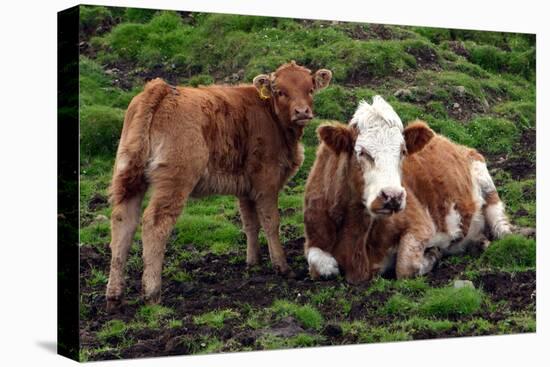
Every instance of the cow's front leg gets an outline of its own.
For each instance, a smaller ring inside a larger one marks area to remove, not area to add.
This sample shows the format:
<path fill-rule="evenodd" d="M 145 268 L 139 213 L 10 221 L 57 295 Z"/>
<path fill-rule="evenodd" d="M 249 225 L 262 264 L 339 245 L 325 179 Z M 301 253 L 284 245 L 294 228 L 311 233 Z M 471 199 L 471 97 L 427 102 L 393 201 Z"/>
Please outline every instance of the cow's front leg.
<path fill-rule="evenodd" d="M 305 254 L 309 267 L 310 277 L 315 280 L 321 277 L 328 278 L 338 275 L 339 273 L 338 263 L 332 254 L 336 239 L 336 228 L 323 205 L 322 200 L 318 199 L 310 199 L 306 201 L 306 207 L 304 213 L 304 221 L 306 238 L 305 245 Z"/>
<path fill-rule="evenodd" d="M 279 239 L 279 227 L 280 221 L 278 209 L 278 200 L 277 193 L 272 194 L 262 194 L 256 201 L 256 206 L 258 215 L 261 225 L 263 228 L 267 239 L 270 258 L 274 269 L 281 274 L 292 275 L 289 267 L 287 263 L 286 256 Z"/>
<path fill-rule="evenodd" d="M 431 271 L 436 263 L 441 259 L 441 251 L 436 247 L 426 249 L 425 245 L 426 241 L 419 241 L 413 234 L 408 233 L 403 236 L 400 242 L 397 253 L 396 270 L 396 276 L 398 279 L 407 278 L 423 275 Z"/>
<path fill-rule="evenodd" d="M 256 203 L 251 199 L 244 197 L 239 197 L 239 207 L 244 231 L 247 238 L 247 253 L 246 262 L 248 266 L 253 266 L 260 263 L 260 251 L 258 235 L 259 235 L 260 225 L 256 208 Z"/>

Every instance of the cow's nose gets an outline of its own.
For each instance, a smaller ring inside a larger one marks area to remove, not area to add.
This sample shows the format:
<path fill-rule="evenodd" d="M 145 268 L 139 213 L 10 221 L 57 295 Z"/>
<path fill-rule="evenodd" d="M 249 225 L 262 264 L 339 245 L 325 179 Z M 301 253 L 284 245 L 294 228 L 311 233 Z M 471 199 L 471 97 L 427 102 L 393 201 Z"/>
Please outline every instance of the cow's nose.
<path fill-rule="evenodd" d="M 311 119 L 313 117 L 311 109 L 308 105 L 303 107 L 296 107 L 294 110 L 294 119 L 297 120 Z"/>
<path fill-rule="evenodd" d="M 400 210 L 401 208 L 404 197 L 404 190 L 395 188 L 385 188 L 381 190 L 381 197 L 383 201 L 383 208 L 389 210 L 396 212 Z"/>

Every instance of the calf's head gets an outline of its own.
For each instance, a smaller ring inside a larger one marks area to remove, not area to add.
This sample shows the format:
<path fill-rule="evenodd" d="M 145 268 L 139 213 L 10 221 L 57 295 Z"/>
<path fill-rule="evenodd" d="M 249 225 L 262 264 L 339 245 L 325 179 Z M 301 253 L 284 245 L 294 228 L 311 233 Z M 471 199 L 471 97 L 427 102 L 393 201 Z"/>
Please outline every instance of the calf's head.
<path fill-rule="evenodd" d="M 294 126 L 305 126 L 313 117 L 313 95 L 316 91 L 324 88 L 328 86 L 332 77 L 331 71 L 326 69 L 321 69 L 314 73 L 308 69 L 298 65 L 293 61 L 292 62 L 281 66 L 274 72 L 269 74 L 262 74 L 255 77 L 253 83 L 258 90 L 260 98 L 271 100 L 273 108 L 279 120 L 291 127 Z"/>
<path fill-rule="evenodd" d="M 401 120 L 390 105 L 381 96 L 374 96 L 372 106 L 364 101 L 360 103 L 348 127 L 327 125 L 319 128 L 319 138 L 337 154 L 346 153 L 351 161 L 349 165 L 348 178 L 354 192 L 358 193 L 363 204 L 370 215 L 375 217 L 389 215 L 404 209 L 406 204 L 406 192 L 402 185 L 402 163 L 405 156 L 420 151 L 434 135 L 433 131 L 423 122 L 413 122 L 404 129 Z"/>

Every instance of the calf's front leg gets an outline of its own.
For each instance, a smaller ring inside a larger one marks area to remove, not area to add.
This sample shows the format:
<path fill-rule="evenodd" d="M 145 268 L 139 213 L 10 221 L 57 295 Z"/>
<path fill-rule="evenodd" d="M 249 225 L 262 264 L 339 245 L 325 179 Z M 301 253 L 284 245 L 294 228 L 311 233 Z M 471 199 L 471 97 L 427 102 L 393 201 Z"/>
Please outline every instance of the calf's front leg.
<path fill-rule="evenodd" d="M 277 193 L 273 194 L 262 194 L 256 201 L 256 206 L 258 217 L 263 228 L 267 239 L 270 258 L 273 266 L 276 271 L 284 275 L 293 275 L 287 263 L 286 256 L 279 239 L 279 227 L 280 221 L 278 209 L 278 200 Z"/>

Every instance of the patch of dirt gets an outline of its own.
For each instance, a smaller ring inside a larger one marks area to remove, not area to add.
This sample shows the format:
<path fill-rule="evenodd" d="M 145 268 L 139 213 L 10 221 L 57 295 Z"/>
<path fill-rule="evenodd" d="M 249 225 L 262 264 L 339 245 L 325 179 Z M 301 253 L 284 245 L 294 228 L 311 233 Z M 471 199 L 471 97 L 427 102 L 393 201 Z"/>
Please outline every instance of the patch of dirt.
<path fill-rule="evenodd" d="M 342 288 L 343 295 L 317 306 L 326 321 L 325 327 L 319 332 L 325 337 L 322 344 L 333 345 L 357 343 L 357 335 L 344 335 L 338 322 L 345 321 L 363 320 L 373 326 L 386 326 L 396 321 L 393 317 L 376 312 L 391 296 L 392 292 L 373 292 L 365 296 L 369 284 L 341 287 L 344 281 L 340 278 L 314 282 L 309 277 L 303 253 L 304 238 L 288 241 L 284 246 L 289 264 L 295 272 L 295 277 L 289 279 L 275 274 L 270 267 L 266 247 L 262 247 L 262 265 L 248 270 L 242 259 L 243 255 L 236 252 L 224 255 L 207 254 L 200 259 L 180 262 L 180 269 L 191 275 L 192 281 L 180 282 L 163 277 L 163 287 L 162 304 L 174 310 L 173 318 L 182 321 L 182 326 L 175 328 L 128 330 L 125 339 L 133 342 L 115 352 L 110 351 L 95 355 L 93 359 L 131 358 L 199 353 L 209 340 L 216 338 L 224 344 L 224 351 L 239 350 L 244 348 L 261 349 L 258 338 L 266 333 L 284 337 L 308 332 L 291 317 L 273 321 L 267 328 L 256 330 L 246 326 L 247 311 L 250 307 L 260 310 L 270 306 L 278 299 L 287 299 L 300 304 L 308 302 L 308 294 L 332 287 Z M 82 348 L 96 349 L 103 345 L 97 338 L 96 334 L 106 322 L 116 318 L 130 323 L 143 303 L 140 299 L 140 271 L 129 269 L 127 279 L 127 303 L 120 313 L 112 315 L 105 313 L 104 285 L 90 286 L 88 280 L 92 269 L 103 270 L 107 275 L 110 256 L 107 245 L 100 251 L 91 247 L 82 247 L 80 254 L 82 304 L 86 310 L 82 319 L 80 333 Z M 528 310 L 535 307 L 535 271 L 512 275 L 507 273 L 484 273 L 474 282 L 476 287 L 481 287 L 493 301 L 506 301 L 511 310 Z M 463 275 L 465 264 L 451 264 L 445 260 L 426 278 L 431 286 L 444 286 Z M 194 324 L 193 317 L 210 311 L 229 308 L 241 313 L 240 318 L 229 320 L 219 329 Z M 438 333 L 420 330 L 412 335 L 416 339 L 435 338 L 468 335 L 475 333 L 465 334 L 453 329 Z M 505 318 L 505 314 L 497 313 L 477 316 L 494 320 Z M 351 306 L 346 312 L 338 302 L 342 299 L 350 300 Z M 167 258 L 175 258 L 175 252 L 168 246 Z"/>
<path fill-rule="evenodd" d="M 508 302 L 511 310 L 523 310 L 531 307 L 535 308 L 536 298 L 536 271 L 527 271 L 518 273 L 485 273 L 480 275 L 475 282 L 476 287 L 482 288 L 489 296 L 492 300 L 496 302 L 504 300 Z"/>
<path fill-rule="evenodd" d="M 437 53 L 431 47 L 425 46 L 420 47 L 408 47 L 405 51 L 411 55 L 414 56 L 418 65 L 419 66 L 424 69 L 438 69 L 438 65 L 439 66 Z"/>
<path fill-rule="evenodd" d="M 516 180 L 522 180 L 528 178 L 534 178 L 536 173 L 536 129 L 526 129 L 523 133 L 519 141 L 513 149 L 513 153 L 509 155 L 491 156 L 489 158 L 492 163 L 491 168 L 494 169 L 501 169 L 511 174 L 511 177 Z M 533 192 L 533 197 L 537 194 Z"/>
<path fill-rule="evenodd" d="M 450 49 L 456 54 L 463 57 L 468 58 L 470 55 L 470 53 L 466 48 L 463 42 L 459 41 L 450 41 L 449 44 Z"/>
<path fill-rule="evenodd" d="M 90 199 L 88 203 L 88 208 L 93 211 L 103 208 L 107 206 L 108 206 L 108 198 L 105 196 L 101 194 L 97 193 L 95 193 Z"/>
<path fill-rule="evenodd" d="M 475 114 L 481 114 L 486 113 L 486 108 L 484 107 L 482 102 L 470 95 L 465 93 L 462 94 L 458 93 L 454 93 L 451 101 L 446 104 L 446 109 L 449 116 L 457 120 L 462 122 L 466 122 L 472 119 Z"/>

